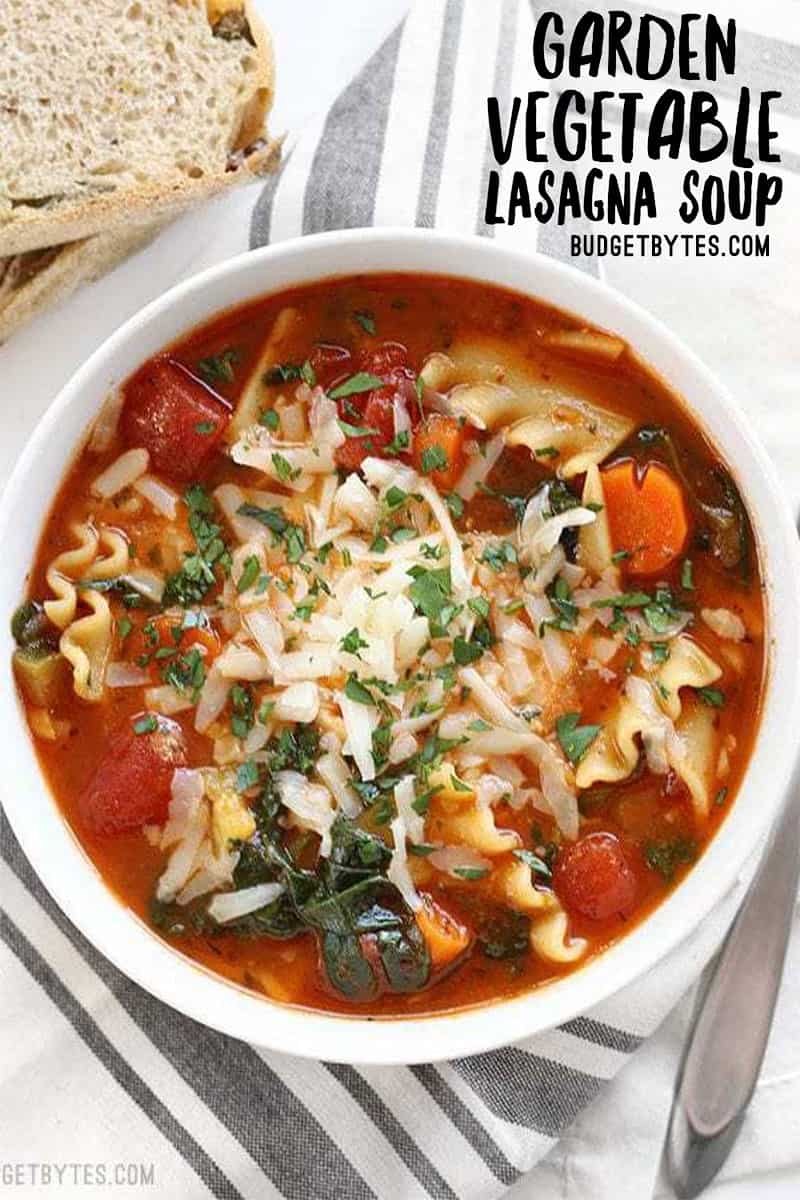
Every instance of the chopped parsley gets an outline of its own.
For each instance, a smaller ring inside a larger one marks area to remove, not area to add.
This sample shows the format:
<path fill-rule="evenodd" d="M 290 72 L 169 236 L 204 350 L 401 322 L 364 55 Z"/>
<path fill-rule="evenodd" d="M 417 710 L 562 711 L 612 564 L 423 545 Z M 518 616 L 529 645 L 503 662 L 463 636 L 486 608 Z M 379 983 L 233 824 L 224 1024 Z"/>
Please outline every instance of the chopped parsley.
<path fill-rule="evenodd" d="M 304 531 L 301 527 L 290 523 L 278 507 L 264 509 L 250 504 L 244 504 L 237 509 L 237 514 L 256 520 L 267 527 L 274 535 L 276 543 L 283 541 L 286 551 L 288 563 L 298 563 L 305 552 L 306 548 Z"/>
<path fill-rule="evenodd" d="M 243 568 L 237 583 L 237 592 L 240 594 L 246 591 L 254 584 L 260 573 L 260 562 L 256 555 L 250 555 L 244 561 Z"/>
<path fill-rule="evenodd" d="M 446 470 L 449 465 L 449 461 L 446 452 L 441 446 L 434 444 L 424 449 L 421 458 L 421 470 L 423 474 L 427 475 L 437 470 Z"/>
<path fill-rule="evenodd" d="M 316 607 L 316 597 L 312 597 L 301 602 L 296 605 L 293 614 L 294 619 L 306 622 L 310 620 L 311 615 Z"/>
<path fill-rule="evenodd" d="M 605 599 L 592 601 L 592 607 L 615 609 L 615 621 L 611 627 L 613 632 L 624 626 L 623 610 L 631 608 L 641 608 L 644 619 L 653 631 L 658 634 L 667 633 L 684 614 L 675 604 L 671 589 L 666 585 L 657 587 L 653 596 L 643 591 L 635 591 L 614 595 Z"/>
<path fill-rule="evenodd" d="M 384 501 L 390 510 L 394 510 L 405 504 L 409 497 L 409 493 L 393 484 L 385 493 Z"/>
<path fill-rule="evenodd" d="M 217 428 L 216 422 L 208 420 L 198 422 L 195 426 L 195 431 L 201 435 L 209 435 L 215 432 Z"/>
<path fill-rule="evenodd" d="M 259 771 L 258 764 L 252 760 L 248 760 L 239 765 L 236 772 L 236 787 L 238 792 L 244 792 L 255 786 L 259 783 Z"/>
<path fill-rule="evenodd" d="M 280 421 L 279 414 L 273 409 L 269 409 L 261 412 L 259 419 L 259 423 L 273 432 L 277 431 L 279 427 Z"/>
<path fill-rule="evenodd" d="M 345 695 L 352 701 L 364 705 L 374 706 L 375 701 L 368 688 L 363 685 L 354 674 L 350 673 L 345 686 Z"/>
<path fill-rule="evenodd" d="M 555 614 L 554 618 L 541 622 L 539 633 L 540 637 L 544 635 L 544 630 L 549 627 L 564 632 L 573 631 L 576 627 L 579 613 L 578 608 L 572 598 L 572 592 L 564 578 L 559 575 L 547 589 L 547 595 L 551 606 Z"/>
<path fill-rule="evenodd" d="M 470 610 L 483 620 L 488 619 L 490 612 L 490 601 L 484 596 L 474 596 L 469 599 L 467 603 Z"/>
<path fill-rule="evenodd" d="M 453 656 L 456 663 L 460 666 L 468 665 L 481 657 L 484 652 L 484 648 L 479 644 L 473 641 L 467 641 L 464 637 L 459 635 L 454 639 L 453 646 Z"/>
<path fill-rule="evenodd" d="M 709 707 L 718 708 L 724 707 L 725 703 L 725 697 L 724 692 L 717 688 L 707 687 L 702 687 L 695 690 L 698 696 L 701 701 Z"/>
<path fill-rule="evenodd" d="M 252 690 L 249 686 L 237 683 L 232 686 L 230 693 L 230 699 L 232 712 L 230 724 L 233 735 L 241 739 L 245 738 L 252 728 L 255 720 L 253 695 Z"/>
<path fill-rule="evenodd" d="M 137 718 L 134 722 L 133 727 L 134 733 L 138 736 L 154 732 L 158 729 L 158 721 L 155 715 L 149 713 Z"/>
<path fill-rule="evenodd" d="M 691 560 L 686 559 L 682 562 L 680 580 L 681 588 L 685 590 L 694 590 L 693 573 L 693 565 Z"/>
<path fill-rule="evenodd" d="M 455 492 L 450 492 L 444 498 L 445 502 L 453 518 L 457 520 L 463 517 L 464 513 L 464 502 L 461 496 Z"/>
<path fill-rule="evenodd" d="M 548 484 L 548 506 L 547 515 L 552 516 L 558 515 L 580 505 L 580 500 L 563 479 L 555 479 Z"/>
<path fill-rule="evenodd" d="M 535 456 L 538 458 L 555 458 L 559 456 L 560 452 L 556 447 L 549 445 L 535 450 Z"/>
<path fill-rule="evenodd" d="M 368 643 L 362 639 L 358 628 L 354 627 L 340 640 L 340 647 L 342 651 L 353 654 L 360 658 L 359 650 L 367 647 Z"/>
<path fill-rule="evenodd" d="M 380 432 L 377 428 L 365 426 L 360 426 L 354 425 L 339 418 L 338 423 L 343 433 L 348 437 L 359 439 L 375 436 L 378 436 Z"/>
<path fill-rule="evenodd" d="M 633 591 L 635 592 L 622 593 L 603 599 L 592 601 L 592 606 L 599 608 L 626 609 L 624 608 L 640 608 L 650 603 L 651 598 L 648 593 Z"/>
<path fill-rule="evenodd" d="M 292 482 L 300 476 L 301 472 L 300 468 L 293 468 L 285 456 L 278 452 L 274 452 L 271 457 L 272 464 L 274 468 L 279 481 L 286 483 Z"/>
<path fill-rule="evenodd" d="M 532 851 L 525 849 L 517 849 L 512 851 L 513 855 L 530 868 L 533 874 L 538 876 L 543 879 L 548 879 L 552 878 L 552 873 L 550 865 L 542 858 Z"/>
<path fill-rule="evenodd" d="M 556 732 L 558 740 L 568 760 L 574 765 L 579 763 L 601 730 L 602 726 L 598 724 L 580 725 L 580 712 L 570 712 L 559 717 L 556 722 Z"/>
<path fill-rule="evenodd" d="M 196 647 L 192 647 L 184 655 L 173 657 L 161 672 L 163 681 L 182 693 L 190 695 L 192 702 L 196 704 L 206 677 L 204 661 L 200 652 Z"/>
<path fill-rule="evenodd" d="M 383 387 L 384 382 L 380 377 L 368 372 L 358 372 L 347 379 L 329 393 L 331 399 L 341 399 L 349 396 L 366 392 Z"/>
<path fill-rule="evenodd" d="M 196 552 L 186 554 L 181 569 L 167 578 L 164 593 L 164 606 L 173 603 L 188 607 L 201 601 L 217 580 L 217 567 L 227 576 L 231 563 L 230 552 L 222 536 L 222 529 L 213 519 L 215 512 L 214 502 L 201 485 L 193 484 L 187 489 L 184 498 L 189 510 L 189 526 L 196 543 Z"/>
<path fill-rule="evenodd" d="M 376 324 L 374 316 L 369 310 L 363 310 L 353 312 L 354 319 L 365 332 L 373 337 L 376 333 Z"/>
<path fill-rule="evenodd" d="M 697 843 L 692 839 L 684 837 L 678 837 L 674 839 L 645 844 L 644 851 L 645 861 L 650 869 L 660 874 L 667 883 L 671 882 L 680 866 L 689 864 L 695 860 L 698 850 Z"/>
<path fill-rule="evenodd" d="M 382 453 L 386 456 L 395 456 L 409 449 L 410 443 L 410 432 L 401 429 L 383 449 Z"/>
<path fill-rule="evenodd" d="M 414 578 L 409 590 L 409 596 L 417 611 L 428 618 L 433 630 L 441 626 L 443 611 L 448 604 L 452 593 L 451 579 L 449 567 L 427 569 L 420 566 L 414 566 L 407 572 Z"/>
<path fill-rule="evenodd" d="M 507 541 L 501 541 L 486 546 L 480 560 L 496 572 L 500 573 L 510 564 L 517 564 L 517 552 L 512 543 Z"/>
<path fill-rule="evenodd" d="M 200 360 L 197 364 L 197 370 L 204 382 L 210 385 L 218 383 L 226 384 L 234 381 L 234 367 L 239 361 L 241 356 L 239 351 L 233 347 L 229 347 L 215 355 L 209 356 Z"/>
<path fill-rule="evenodd" d="M 310 362 L 306 359 L 302 364 L 288 363 L 277 364 L 270 368 L 263 376 L 264 383 L 269 386 L 277 386 L 285 383 L 298 382 L 304 382 L 308 386 L 313 388 L 316 384 L 316 374 Z"/>

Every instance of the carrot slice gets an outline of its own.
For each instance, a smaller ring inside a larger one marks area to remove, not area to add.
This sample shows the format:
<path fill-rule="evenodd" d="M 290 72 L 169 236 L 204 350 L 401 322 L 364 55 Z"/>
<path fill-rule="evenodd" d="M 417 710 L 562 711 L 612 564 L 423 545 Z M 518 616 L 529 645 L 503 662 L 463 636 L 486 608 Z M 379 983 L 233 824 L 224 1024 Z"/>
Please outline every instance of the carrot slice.
<path fill-rule="evenodd" d="M 464 429 L 457 420 L 440 413 L 430 413 L 423 420 L 414 435 L 413 458 L 415 467 L 423 474 L 429 476 L 440 491 L 450 491 L 462 472 Z"/>
<path fill-rule="evenodd" d="M 625 561 L 626 571 L 638 575 L 650 575 L 663 571 L 681 554 L 688 536 L 689 524 L 685 500 L 680 484 L 666 467 L 656 462 L 648 463 L 641 474 L 633 460 L 625 460 L 603 470 L 602 477 L 604 494 L 613 545 L 616 552 L 626 551 L 629 556 Z"/>
<path fill-rule="evenodd" d="M 422 894 L 423 906 L 416 911 L 417 923 L 426 941 L 434 968 L 448 965 L 462 955 L 468 948 L 472 940 L 472 936 L 469 930 L 438 904 L 428 894 Z"/>

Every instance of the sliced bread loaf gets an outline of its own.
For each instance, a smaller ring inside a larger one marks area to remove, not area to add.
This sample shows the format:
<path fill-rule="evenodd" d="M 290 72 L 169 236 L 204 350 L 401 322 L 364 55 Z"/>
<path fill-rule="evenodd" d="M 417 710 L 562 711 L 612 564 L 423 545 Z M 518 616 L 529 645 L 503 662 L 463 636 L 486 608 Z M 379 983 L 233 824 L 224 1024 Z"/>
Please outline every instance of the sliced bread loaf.
<path fill-rule="evenodd" d="M 123 239 L 137 224 L 145 228 L 234 183 L 265 172 L 277 163 L 280 146 L 266 135 L 263 125 L 273 97 L 273 64 L 270 40 L 247 0 L 81 0 L 70 3 L 44 2 L 32 7 L 29 0 L 3 0 L 0 21 L 0 259 L 124 228 Z"/>
<path fill-rule="evenodd" d="M 81 284 L 96 279 L 149 241 L 161 227 L 161 221 L 148 225 L 136 225 L 128 230 L 121 229 L 57 246 L 0 259 L 0 344 L 40 311 L 66 298 Z"/>

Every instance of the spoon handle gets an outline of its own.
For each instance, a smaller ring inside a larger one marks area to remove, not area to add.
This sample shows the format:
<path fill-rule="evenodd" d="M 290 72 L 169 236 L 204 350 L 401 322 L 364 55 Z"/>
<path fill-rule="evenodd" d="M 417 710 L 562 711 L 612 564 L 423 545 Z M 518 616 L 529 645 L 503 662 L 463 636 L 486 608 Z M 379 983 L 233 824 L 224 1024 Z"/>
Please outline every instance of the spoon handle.
<path fill-rule="evenodd" d="M 696 1006 L 680 1072 L 666 1142 L 667 1167 L 674 1190 L 680 1198 L 697 1196 L 723 1165 L 735 1141 L 758 1078 L 772 1022 L 794 912 L 800 869 L 800 776 L 796 770 L 788 796 L 761 863 Z"/>

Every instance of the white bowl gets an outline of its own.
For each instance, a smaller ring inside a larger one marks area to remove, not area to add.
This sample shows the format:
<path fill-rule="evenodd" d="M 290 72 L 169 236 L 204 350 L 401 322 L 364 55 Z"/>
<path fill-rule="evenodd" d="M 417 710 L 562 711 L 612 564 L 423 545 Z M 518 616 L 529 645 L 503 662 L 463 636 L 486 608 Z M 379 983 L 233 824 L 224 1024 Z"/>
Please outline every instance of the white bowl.
<path fill-rule="evenodd" d="M 355 230 L 305 238 L 239 256 L 180 284 L 133 317 L 93 354 L 57 397 L 36 430 L 19 461 L 0 504 L 0 541 L 5 565 L 0 582 L 1 643 L 0 722 L 3 762 L 2 797 L 7 815 L 25 851 L 55 901 L 98 949 L 138 984 L 191 1017 L 248 1042 L 281 1051 L 333 1061 L 386 1064 L 431 1061 L 479 1052 L 526 1037 L 576 1016 L 638 977 L 695 929 L 730 886 L 775 813 L 791 770 L 800 706 L 798 629 L 800 614 L 800 554 L 793 521 L 768 458 L 720 383 L 668 330 L 633 303 L 593 279 L 548 258 L 502 249 L 487 239 L 466 239 L 417 230 Z M 654 913 L 608 950 L 566 977 L 508 1001 L 434 1017 L 375 1019 L 335 1016 L 282 1006 L 220 979 L 168 946 L 112 894 L 61 816 L 38 767 L 10 670 L 12 647 L 7 620 L 23 596 L 25 577 L 56 487 L 108 390 L 155 352 L 221 310 L 267 293 L 331 276 L 383 271 L 447 274 L 484 281 L 526 293 L 622 336 L 683 398 L 733 470 L 754 522 L 766 588 L 769 673 L 760 731 L 745 778 L 729 816 L 694 869 Z"/>

